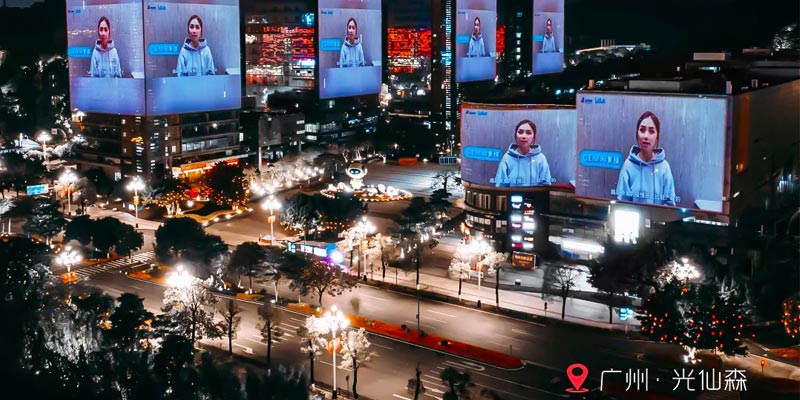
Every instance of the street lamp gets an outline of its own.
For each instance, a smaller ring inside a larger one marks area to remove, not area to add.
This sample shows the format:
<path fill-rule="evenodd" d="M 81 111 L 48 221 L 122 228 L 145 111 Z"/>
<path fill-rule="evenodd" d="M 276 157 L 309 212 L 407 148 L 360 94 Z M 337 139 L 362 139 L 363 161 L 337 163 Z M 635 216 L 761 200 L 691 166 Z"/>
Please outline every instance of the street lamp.
<path fill-rule="evenodd" d="M 269 210 L 270 214 L 268 218 L 268 221 L 270 225 L 270 245 L 274 245 L 274 224 L 275 218 L 274 211 L 281 209 L 281 205 L 280 200 L 276 199 L 274 195 L 269 195 L 267 199 L 261 205 L 264 210 Z"/>
<path fill-rule="evenodd" d="M 331 339 L 333 342 L 333 360 L 332 365 L 333 369 L 332 398 L 336 399 L 338 398 L 337 394 L 336 373 L 337 368 L 336 363 L 336 353 L 338 337 L 337 336 L 337 331 L 342 331 L 349 325 L 349 321 L 338 308 L 334 305 L 331 310 L 324 313 L 324 314 L 319 320 L 326 331 L 330 331 L 331 335 Z"/>
<path fill-rule="evenodd" d="M 363 253 L 362 246 L 363 242 L 369 234 L 376 232 L 376 227 L 369 221 L 368 221 L 366 216 L 362 216 L 361 220 L 358 222 L 354 228 L 354 232 L 356 233 L 356 240 L 359 244 L 359 252 L 360 258 L 365 258 Z M 358 274 L 359 278 L 361 275 L 361 260 L 359 260 L 357 264 Z M 365 262 L 365 269 L 366 267 L 366 260 Z M 352 260 L 352 253 L 351 258 Z"/>
<path fill-rule="evenodd" d="M 71 271 L 71 267 L 78 263 L 82 261 L 82 256 L 80 252 L 70 246 L 65 246 L 59 254 L 56 260 L 59 264 L 66 266 L 68 275 Z"/>
<path fill-rule="evenodd" d="M 185 288 L 190 286 L 193 276 L 184 269 L 183 265 L 178 264 L 176 268 L 178 271 L 171 273 L 167 276 L 167 282 L 168 286 L 175 288 Z"/>
<path fill-rule="evenodd" d="M 67 186 L 66 191 L 68 202 L 68 214 L 71 215 L 71 188 L 74 183 L 79 179 L 72 170 L 67 170 L 60 176 L 60 181 Z"/>
<path fill-rule="evenodd" d="M 49 171 L 48 155 L 47 150 L 47 142 L 52 141 L 52 137 L 47 131 L 41 131 L 36 140 L 41 143 L 44 156 L 45 160 L 45 165 L 46 171 Z"/>
<path fill-rule="evenodd" d="M 680 262 L 676 261 L 673 262 L 673 273 L 679 280 L 683 281 L 686 286 L 690 280 L 694 280 L 700 277 L 700 273 L 695 265 L 691 264 L 690 260 L 686 257 L 682 257 Z"/>
<path fill-rule="evenodd" d="M 477 256 L 476 269 L 478 273 L 478 291 L 480 294 L 481 288 L 482 276 L 482 272 L 483 266 L 480 260 L 482 255 L 488 252 L 490 246 L 484 239 L 483 237 L 478 237 L 473 243 L 472 245 L 474 252 Z"/>
<path fill-rule="evenodd" d="M 134 194 L 133 203 L 135 207 L 135 216 L 138 220 L 138 212 L 139 200 L 138 191 L 145 189 L 145 184 L 140 176 L 135 176 L 132 180 L 127 186 L 128 190 L 133 190 Z"/>

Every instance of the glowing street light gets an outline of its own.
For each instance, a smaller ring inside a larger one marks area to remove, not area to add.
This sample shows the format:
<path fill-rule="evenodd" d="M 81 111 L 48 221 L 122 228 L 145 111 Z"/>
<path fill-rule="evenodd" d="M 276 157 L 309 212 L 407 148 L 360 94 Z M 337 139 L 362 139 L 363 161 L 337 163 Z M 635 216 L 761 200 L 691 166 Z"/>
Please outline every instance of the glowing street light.
<path fill-rule="evenodd" d="M 693 265 L 687 257 L 681 257 L 680 262 L 676 261 L 673 262 L 672 271 L 675 277 L 682 281 L 686 284 L 691 280 L 695 280 L 700 277 L 700 273 L 695 265 Z"/>
<path fill-rule="evenodd" d="M 336 354 L 338 339 L 337 332 L 342 331 L 349 326 L 349 320 L 337 308 L 334 304 L 330 311 L 325 312 L 323 316 L 318 320 L 323 328 L 331 333 L 331 339 L 333 343 L 332 351 L 333 357 L 332 368 L 333 366 L 333 378 L 332 389 L 333 387 L 332 398 L 334 399 L 338 399 L 336 373 L 337 369 L 336 362 Z"/>
<path fill-rule="evenodd" d="M 359 253 L 361 257 L 365 259 L 365 269 L 366 267 L 366 260 L 363 254 L 362 247 L 363 242 L 367 237 L 369 235 L 375 233 L 376 227 L 369 221 L 368 221 L 366 216 L 362 216 L 361 220 L 354 226 L 353 230 L 356 235 L 353 239 L 359 243 Z M 361 263 L 360 259 L 357 263 L 358 275 L 360 278 L 361 274 Z M 352 251 L 351 253 L 351 259 L 352 257 Z"/>
<path fill-rule="evenodd" d="M 71 271 L 71 268 L 82 261 L 82 256 L 80 252 L 70 246 L 65 246 L 59 254 L 56 260 L 57 263 L 66 266 L 68 275 Z"/>
<path fill-rule="evenodd" d="M 176 272 L 173 272 L 168 275 L 166 281 L 169 286 L 175 288 L 185 288 L 191 285 L 192 280 L 193 276 L 185 270 L 183 266 L 179 264 L 176 268 Z"/>
<path fill-rule="evenodd" d="M 140 190 L 144 190 L 145 186 L 144 182 L 140 176 L 135 176 L 132 180 L 127 186 L 127 189 L 134 191 L 134 195 L 133 202 L 135 210 L 135 216 L 138 220 L 138 214 L 139 198 L 138 193 Z"/>
<path fill-rule="evenodd" d="M 271 211 L 268 219 L 270 226 L 270 245 L 274 245 L 274 223 L 276 218 L 274 214 L 274 210 L 280 210 L 282 206 L 279 200 L 273 195 L 269 195 L 269 196 L 261 205 L 263 209 Z"/>
<path fill-rule="evenodd" d="M 62 184 L 66 185 L 66 191 L 68 202 L 68 214 L 72 215 L 71 214 L 71 196 L 72 198 L 71 188 L 78 179 L 77 175 L 71 170 L 66 170 L 59 179 L 62 183 Z"/>
<path fill-rule="evenodd" d="M 47 142 L 52 141 L 52 137 L 47 131 L 41 131 L 37 137 L 37 141 L 41 143 L 44 156 L 45 160 L 45 165 L 46 171 L 49 171 L 48 155 L 47 150 Z"/>

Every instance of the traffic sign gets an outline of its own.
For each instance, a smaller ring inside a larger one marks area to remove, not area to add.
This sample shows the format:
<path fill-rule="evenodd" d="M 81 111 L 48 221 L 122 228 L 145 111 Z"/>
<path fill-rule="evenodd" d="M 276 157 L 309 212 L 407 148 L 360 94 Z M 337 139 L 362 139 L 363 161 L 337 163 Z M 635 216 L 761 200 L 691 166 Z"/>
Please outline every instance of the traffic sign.
<path fill-rule="evenodd" d="M 31 185 L 27 186 L 26 191 L 27 195 L 37 195 L 44 194 L 48 192 L 47 186 L 49 186 L 45 184 L 41 184 L 43 185 Z"/>
<path fill-rule="evenodd" d="M 621 321 L 625 321 L 633 317 L 634 315 L 634 310 L 630 308 L 626 307 L 622 307 L 618 309 L 619 311 L 619 318 Z"/>

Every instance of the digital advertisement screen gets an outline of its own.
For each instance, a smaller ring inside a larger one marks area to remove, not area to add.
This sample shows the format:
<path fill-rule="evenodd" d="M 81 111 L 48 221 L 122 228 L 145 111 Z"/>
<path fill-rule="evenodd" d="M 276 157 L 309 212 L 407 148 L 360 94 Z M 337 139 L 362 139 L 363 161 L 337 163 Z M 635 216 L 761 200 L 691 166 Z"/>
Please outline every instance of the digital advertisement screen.
<path fill-rule="evenodd" d="M 71 106 L 85 112 L 133 115 L 142 115 L 145 111 L 145 100 L 144 57 L 142 45 L 143 28 L 142 23 L 142 1 L 108 0 L 66 0 L 69 73 Z"/>
<path fill-rule="evenodd" d="M 379 93 L 382 81 L 381 0 L 319 0 L 319 90 L 321 99 L 355 96 Z"/>
<path fill-rule="evenodd" d="M 578 158 L 576 192 L 579 196 L 717 212 L 722 212 L 725 180 L 727 99 L 723 98 L 688 96 L 662 96 L 612 93 L 582 92 L 576 97 L 578 114 Z"/>
<path fill-rule="evenodd" d="M 241 108 L 241 98 L 239 15 L 238 0 L 217 0 L 191 1 L 172 0 L 163 2 L 144 1 L 144 19 L 146 62 L 147 115 L 197 112 Z"/>
<path fill-rule="evenodd" d="M 461 82 L 492 80 L 496 75 L 496 25 L 497 19 L 496 0 L 457 0 L 455 48 L 456 63 L 455 67 L 456 81 Z"/>
<path fill-rule="evenodd" d="M 533 74 L 540 74 L 557 73 L 563 71 L 564 57 L 564 0 L 533 0 L 533 31 L 532 70 Z"/>
<path fill-rule="evenodd" d="M 461 174 L 463 180 L 480 185 L 504 187 L 557 186 L 570 188 L 574 187 L 576 143 L 576 110 L 571 107 L 535 105 L 488 105 L 464 102 L 461 113 L 461 135 L 462 153 Z"/>

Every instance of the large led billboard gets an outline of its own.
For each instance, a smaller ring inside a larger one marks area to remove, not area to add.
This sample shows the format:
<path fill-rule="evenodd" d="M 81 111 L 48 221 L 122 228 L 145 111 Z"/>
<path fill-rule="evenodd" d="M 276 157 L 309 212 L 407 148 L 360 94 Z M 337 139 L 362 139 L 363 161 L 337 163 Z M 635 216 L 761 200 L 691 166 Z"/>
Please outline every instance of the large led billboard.
<path fill-rule="evenodd" d="M 574 187 L 576 142 L 576 111 L 573 107 L 533 105 L 494 105 L 471 103 L 464 103 L 461 110 L 462 179 L 475 184 L 500 187 L 556 186 L 570 188 Z"/>
<path fill-rule="evenodd" d="M 110 0 L 67 0 L 67 21 L 68 51 L 71 106 L 85 112 L 137 115 L 143 114 L 145 106 L 144 93 L 144 56 L 142 46 L 142 1 Z"/>
<path fill-rule="evenodd" d="M 563 71 L 564 57 L 564 0 L 533 0 L 533 13 L 532 70 L 533 74 L 540 74 L 557 73 Z"/>
<path fill-rule="evenodd" d="M 319 50 L 318 54 L 319 72 L 319 93 L 321 99 L 376 94 L 380 92 L 382 77 L 381 0 L 319 0 Z"/>
<path fill-rule="evenodd" d="M 578 124 L 578 156 L 576 194 L 580 196 L 645 204 L 719 212 L 723 212 L 723 198 L 725 191 L 725 169 L 727 135 L 727 99 L 720 97 L 583 92 L 577 96 Z"/>
<path fill-rule="evenodd" d="M 462 82 L 493 80 L 496 75 L 496 23 L 497 17 L 496 0 L 457 0 L 456 5 L 455 32 L 455 53 L 456 61 L 455 68 L 456 82 Z"/>
<path fill-rule="evenodd" d="M 146 64 L 147 115 L 157 115 L 209 111 L 223 109 L 235 109 L 241 107 L 241 94 L 239 28 L 239 13 L 238 0 L 169 0 L 169 1 L 144 1 L 145 60 Z"/>

